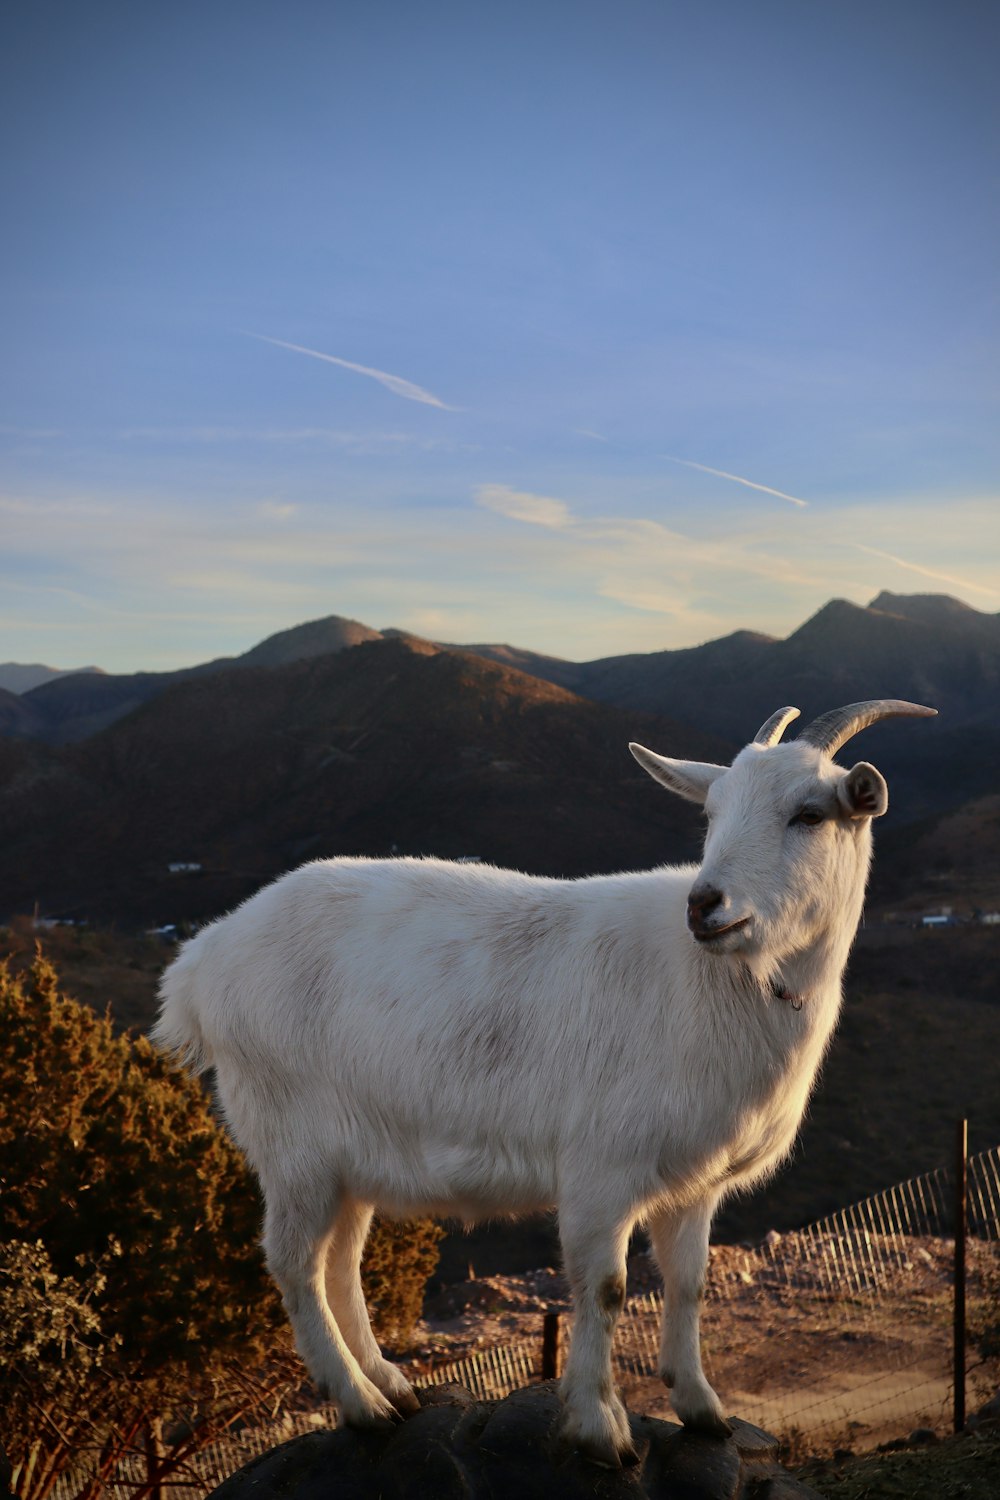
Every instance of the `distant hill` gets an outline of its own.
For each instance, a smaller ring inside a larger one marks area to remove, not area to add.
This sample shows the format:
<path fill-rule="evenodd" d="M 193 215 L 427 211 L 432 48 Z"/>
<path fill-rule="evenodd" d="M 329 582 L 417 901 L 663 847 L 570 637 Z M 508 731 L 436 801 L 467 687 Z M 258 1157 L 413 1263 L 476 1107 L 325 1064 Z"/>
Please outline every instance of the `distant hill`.
<path fill-rule="evenodd" d="M 0 737 L 27 739 L 41 738 L 45 728 L 45 722 L 42 716 L 34 706 L 12 690 L 0 688 Z"/>
<path fill-rule="evenodd" d="M 972 722 L 1000 725 L 1000 616 L 984 614 L 946 596 L 897 596 L 884 591 L 866 608 L 841 600 L 830 601 L 785 640 L 744 631 L 689 649 L 619 656 L 574 664 L 494 646 L 466 647 L 498 660 L 509 652 L 512 663 L 598 700 L 678 717 L 730 738 L 740 739 L 778 705 L 793 702 L 809 718 L 841 702 L 884 696 L 930 702 L 953 728 Z"/>
<path fill-rule="evenodd" d="M 334 653 L 380 637 L 381 633 L 355 621 L 334 615 L 277 633 L 237 657 L 216 659 L 172 672 L 92 675 L 60 674 L 24 695 L 31 714 L 16 727 L 6 728 L 0 704 L 0 732 L 35 738 L 57 745 L 77 742 L 98 733 L 177 684 L 196 676 L 262 666 L 273 666 Z"/>
<path fill-rule="evenodd" d="M 300 625 L 273 635 L 235 659 L 231 659 L 229 665 L 244 667 L 281 665 L 337 652 L 369 641 L 381 639 L 382 633 L 356 621 L 334 615 Z M 226 663 L 217 662 L 211 665 L 217 667 Z"/>
<path fill-rule="evenodd" d="M 893 804 L 909 820 L 931 817 L 1000 788 L 1000 616 L 985 614 L 944 595 L 903 596 L 882 592 L 866 607 L 833 599 L 784 640 L 746 630 L 685 650 L 632 654 L 575 663 L 510 645 L 482 644 L 466 647 L 435 643 L 428 649 L 477 657 L 630 714 L 657 714 L 733 744 L 742 744 L 774 709 L 788 702 L 801 708 L 804 721 L 837 704 L 873 697 L 905 697 L 938 708 L 940 717 L 915 736 L 911 726 L 880 725 L 864 743 L 891 781 Z M 50 681 L 18 697 L 0 697 L 0 735 L 58 745 L 85 743 L 185 682 L 209 678 L 219 686 L 235 673 L 323 659 L 382 642 L 422 643 L 398 629 L 383 631 L 334 615 L 280 632 L 238 657 L 218 659 L 172 673 L 77 674 Z"/>
<path fill-rule="evenodd" d="M 664 714 L 740 743 L 779 704 L 793 702 L 810 718 L 839 702 L 882 695 L 930 702 L 942 715 L 935 732 L 943 735 L 975 723 L 1000 731 L 1000 615 L 987 615 L 944 595 L 902 596 L 883 591 L 866 608 L 833 599 L 784 640 L 744 630 L 696 647 L 572 662 L 511 645 L 434 643 L 443 649 L 458 650 L 525 672 L 583 696 L 622 708 Z M 383 638 L 414 639 L 397 630 L 380 630 L 334 615 L 274 634 L 239 657 L 218 659 L 170 673 L 64 675 L 22 694 L 29 715 L 0 717 L 0 732 L 62 743 L 75 742 L 97 732 L 174 685 L 193 676 L 315 658 Z"/>
<path fill-rule="evenodd" d="M 0 739 L 0 914 L 29 909 L 37 899 L 44 911 L 145 924 L 211 915 L 232 904 L 275 873 L 310 857 L 342 853 L 472 855 L 539 873 L 577 875 L 696 857 L 699 841 L 696 811 L 655 788 L 631 761 L 626 742 L 638 736 L 666 753 L 729 760 L 735 746 L 664 719 L 582 700 L 551 684 L 476 657 L 413 640 L 388 639 L 279 666 L 194 675 L 173 685 L 98 735 L 66 747 Z M 170 862 L 199 864 L 199 874 L 169 875 Z"/>
<path fill-rule="evenodd" d="M 914 913 L 949 904 L 960 912 L 1000 912 L 1000 791 L 971 799 L 938 815 L 886 829 L 880 841 L 876 868 L 878 901 Z"/>
<path fill-rule="evenodd" d="M 625 709 L 662 713 L 741 744 L 778 705 L 795 704 L 806 720 L 840 704 L 869 698 L 894 697 L 925 703 L 939 710 L 939 718 L 915 735 L 911 725 L 886 724 L 866 735 L 863 749 L 889 777 L 893 802 L 910 819 L 929 816 L 1000 788 L 1000 616 L 984 614 L 946 596 L 900 596 L 883 591 L 867 608 L 833 599 L 784 641 L 744 630 L 690 649 L 621 656 L 574 664 L 494 646 L 470 647 L 494 659 L 509 658 L 536 674 L 569 687 L 578 694 Z"/>
<path fill-rule="evenodd" d="M 0 689 L 15 694 L 25 693 L 42 684 L 60 677 L 78 673 L 100 673 L 101 669 L 94 666 L 70 669 L 57 669 L 41 664 L 24 664 L 12 662 L 0 663 Z"/>

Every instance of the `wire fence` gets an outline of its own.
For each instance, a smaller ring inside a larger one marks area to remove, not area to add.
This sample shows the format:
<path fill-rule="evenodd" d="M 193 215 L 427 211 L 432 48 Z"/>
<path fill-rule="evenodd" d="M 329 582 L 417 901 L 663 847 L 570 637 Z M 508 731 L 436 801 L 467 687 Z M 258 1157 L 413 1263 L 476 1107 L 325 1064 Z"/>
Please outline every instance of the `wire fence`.
<path fill-rule="evenodd" d="M 729 1410 L 785 1439 L 816 1451 L 839 1436 L 862 1437 L 890 1425 L 944 1428 L 955 1395 L 950 1360 L 952 1253 L 955 1174 L 942 1168 L 897 1185 L 793 1233 L 771 1236 L 757 1248 L 714 1247 L 703 1319 L 708 1334 L 710 1378 L 730 1395 Z M 331 1406 L 228 1434 L 202 1448 L 155 1488 L 174 1500 L 198 1500 L 245 1463 L 291 1437 L 336 1425 L 336 1410 Z M 771 1321 L 805 1343 L 797 1321 L 805 1314 L 825 1337 L 869 1342 L 862 1361 L 838 1361 L 835 1375 L 819 1358 L 809 1370 L 792 1358 L 785 1387 L 762 1390 L 731 1332 L 743 1313 L 751 1330 L 749 1353 L 760 1342 L 762 1314 L 778 1305 Z M 497 1399 L 542 1378 L 542 1327 L 537 1337 L 491 1347 L 410 1378 L 416 1387 L 457 1383 L 480 1399 Z M 614 1351 L 615 1373 L 633 1408 L 642 1410 L 644 1380 L 663 1395 L 657 1376 L 663 1295 L 653 1289 L 631 1296 L 618 1323 Z M 967 1226 L 979 1256 L 996 1253 L 1000 1234 L 1000 1150 L 999 1146 L 968 1160 Z M 128 1500 L 149 1482 L 149 1457 L 140 1452 L 123 1459 L 104 1491 L 113 1500 Z M 925 1343 L 895 1342 L 886 1333 L 896 1321 L 923 1319 L 931 1330 Z M 52 1492 L 52 1500 L 68 1500 L 79 1491 L 79 1479 L 66 1474 Z M 714 1342 L 734 1346 L 722 1359 L 710 1357 Z"/>
<path fill-rule="evenodd" d="M 864 1361 L 839 1360 L 835 1372 L 821 1358 L 803 1369 L 801 1359 L 792 1362 L 786 1389 L 749 1389 L 763 1382 L 741 1369 L 739 1352 L 713 1362 L 723 1365 L 721 1386 L 732 1393 L 729 1406 L 742 1417 L 782 1436 L 822 1445 L 837 1436 L 849 1437 L 893 1424 L 945 1428 L 954 1399 L 950 1335 L 955 1172 L 939 1169 L 887 1189 L 793 1233 L 771 1236 L 757 1248 L 714 1256 L 706 1293 L 705 1323 L 722 1333 L 741 1309 L 757 1319 L 765 1302 L 778 1302 L 787 1321 L 805 1313 L 828 1343 L 838 1336 L 866 1345 Z M 481 1399 L 498 1399 L 541 1374 L 541 1340 L 492 1348 L 440 1366 L 417 1379 L 414 1384 L 458 1383 Z M 657 1377 L 663 1298 L 657 1291 L 631 1296 L 618 1324 L 613 1357 L 617 1380 L 625 1384 Z M 1000 1148 L 993 1148 L 967 1161 L 967 1229 L 974 1242 L 995 1254 L 1000 1235 Z M 903 1341 L 892 1338 L 894 1319 L 922 1319 L 930 1325 L 926 1340 Z"/>

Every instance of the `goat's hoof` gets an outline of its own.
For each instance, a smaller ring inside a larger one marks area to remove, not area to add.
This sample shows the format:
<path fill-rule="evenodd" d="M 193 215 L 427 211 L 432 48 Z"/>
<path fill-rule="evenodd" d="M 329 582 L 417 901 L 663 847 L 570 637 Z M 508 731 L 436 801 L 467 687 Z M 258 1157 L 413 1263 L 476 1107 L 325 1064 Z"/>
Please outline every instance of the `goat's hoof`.
<path fill-rule="evenodd" d="M 595 1440 L 569 1440 L 572 1451 L 578 1456 L 587 1462 L 603 1469 L 616 1471 L 633 1465 L 638 1462 L 638 1456 L 631 1446 L 620 1452 L 614 1445 Z"/>
<path fill-rule="evenodd" d="M 626 1448 L 620 1451 L 618 1457 L 622 1468 L 631 1468 L 637 1466 L 640 1462 L 640 1455 L 634 1446 L 629 1444 Z"/>
<path fill-rule="evenodd" d="M 563 1426 L 558 1434 L 558 1447 L 565 1456 L 574 1455 L 595 1466 L 614 1471 L 635 1466 L 640 1460 L 626 1426 L 617 1432 L 595 1432 L 585 1435 L 569 1426 Z"/>
<path fill-rule="evenodd" d="M 411 1416 L 420 1410 L 420 1403 L 415 1393 L 411 1388 L 391 1393 L 389 1398 L 396 1412 L 402 1417 Z"/>
<path fill-rule="evenodd" d="M 402 1414 L 388 1398 L 373 1387 L 370 1400 L 364 1404 L 360 1399 L 347 1403 L 342 1402 L 340 1406 L 341 1420 L 344 1426 L 361 1431 L 376 1431 L 385 1432 L 393 1430 L 402 1420 Z"/>

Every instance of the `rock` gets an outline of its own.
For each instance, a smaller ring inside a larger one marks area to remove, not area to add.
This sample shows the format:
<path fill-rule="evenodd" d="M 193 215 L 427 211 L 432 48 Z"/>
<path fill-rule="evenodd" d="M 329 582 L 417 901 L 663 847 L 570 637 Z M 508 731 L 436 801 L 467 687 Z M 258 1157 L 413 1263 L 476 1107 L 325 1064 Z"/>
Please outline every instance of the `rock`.
<path fill-rule="evenodd" d="M 970 1419 L 969 1426 L 978 1426 L 986 1422 L 992 1422 L 1000 1420 L 1000 1391 L 999 1391 L 977 1410 Z"/>
<path fill-rule="evenodd" d="M 630 1419 L 639 1464 L 623 1470 L 602 1469 L 561 1445 L 558 1438 L 559 1400 L 555 1381 L 518 1390 L 502 1401 L 480 1402 L 459 1386 L 437 1387 L 420 1393 L 421 1409 L 397 1427 L 367 1432 L 338 1429 L 306 1434 L 283 1444 L 245 1466 L 214 1491 L 212 1500 L 425 1500 L 666 1500 L 816 1500 L 816 1493 L 777 1464 L 778 1441 L 763 1430 L 733 1417 L 731 1437 L 723 1439 L 697 1434 L 668 1421 L 633 1415 Z"/>
<path fill-rule="evenodd" d="M 912 1446 L 920 1446 L 938 1443 L 938 1436 L 934 1430 L 926 1427 L 921 1427 L 911 1431 L 906 1442 Z"/>

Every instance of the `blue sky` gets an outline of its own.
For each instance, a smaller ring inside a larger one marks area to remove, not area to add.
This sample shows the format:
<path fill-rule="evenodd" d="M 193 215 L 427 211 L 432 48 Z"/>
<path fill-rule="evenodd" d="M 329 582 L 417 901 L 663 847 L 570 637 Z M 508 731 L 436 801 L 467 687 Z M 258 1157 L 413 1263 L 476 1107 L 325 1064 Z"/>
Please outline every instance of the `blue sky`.
<path fill-rule="evenodd" d="M 4 362 L 0 407 L 0 659 L 162 669 L 245 649 L 268 633 L 331 612 L 459 641 L 504 640 L 574 658 L 687 645 L 745 626 L 784 635 L 833 595 L 865 603 L 879 590 L 951 593 L 980 609 L 1000 611 L 998 219 L 1000 7 L 967 0 L 740 0 L 508 3 L 173 0 L 171 4 L 33 2 L 7 8 L 0 71 Z"/>

